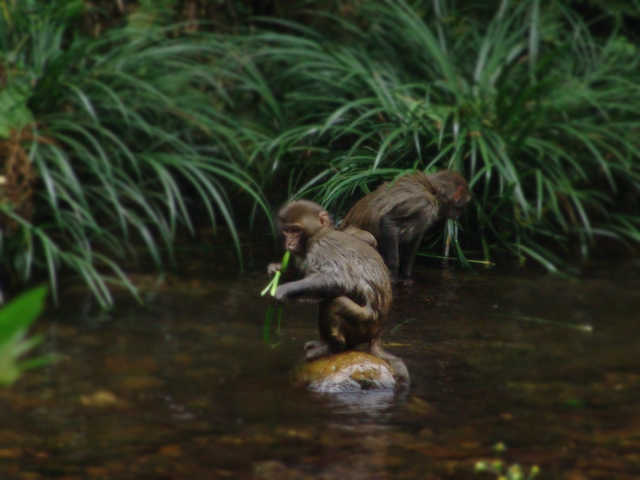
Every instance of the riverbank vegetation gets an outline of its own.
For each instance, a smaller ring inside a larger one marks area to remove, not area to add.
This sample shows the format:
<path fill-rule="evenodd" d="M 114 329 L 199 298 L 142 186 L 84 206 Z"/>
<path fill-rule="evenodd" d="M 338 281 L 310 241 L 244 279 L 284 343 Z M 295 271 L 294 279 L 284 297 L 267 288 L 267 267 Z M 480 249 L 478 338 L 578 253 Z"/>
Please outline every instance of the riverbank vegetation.
<path fill-rule="evenodd" d="M 350 1 L 320 4 L 266 2 L 269 8 L 233 1 L 214 6 L 194 1 L 85 2 L 78 0 L 43 2 L 4 0 L 0 22 L 0 149 L 4 170 L 1 259 L 4 289 L 46 274 L 54 289 L 62 273 L 81 277 L 104 306 L 111 303 L 108 282 L 129 283 L 120 263 L 135 256 L 133 244 L 142 245 L 159 266 L 169 258 L 177 231 L 195 231 L 194 216 L 206 211 L 210 223 L 226 225 L 239 248 L 236 229 L 248 226 L 238 218 L 268 219 L 270 208 L 293 195 L 315 198 L 340 216 L 351 204 L 350 195 L 362 195 L 381 182 L 413 169 L 453 168 L 469 178 L 477 200 L 459 222 L 461 247 L 458 254 L 489 260 L 504 252 L 523 260 L 530 258 L 555 271 L 567 257 L 587 257 L 601 238 L 632 249 L 640 239 L 638 214 L 640 75 L 638 50 L 624 21 L 639 19 L 636 7 L 611 11 L 594 1 L 587 16 L 570 2 L 508 1 L 483 2 L 423 1 Z"/>

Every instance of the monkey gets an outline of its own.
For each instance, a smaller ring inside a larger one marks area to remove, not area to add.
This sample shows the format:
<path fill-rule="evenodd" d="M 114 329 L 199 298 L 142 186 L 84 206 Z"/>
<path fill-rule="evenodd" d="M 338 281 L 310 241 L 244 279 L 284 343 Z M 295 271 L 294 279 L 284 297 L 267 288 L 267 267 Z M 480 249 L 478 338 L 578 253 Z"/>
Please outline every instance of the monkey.
<path fill-rule="evenodd" d="M 361 199 L 351 208 L 339 229 L 345 231 L 352 228 L 361 229 L 371 233 L 378 243 L 380 252 L 391 274 L 392 283 L 408 285 L 412 284 L 411 275 L 416 254 L 425 233 L 437 220 L 448 218 L 454 219 L 458 217 L 462 209 L 473 197 L 466 179 L 459 174 L 450 170 L 444 170 L 430 175 L 419 172 L 401 177 L 390 183 L 386 181 L 374 191 Z"/>
<path fill-rule="evenodd" d="M 381 335 L 392 301 L 392 290 L 388 270 L 376 249 L 356 236 L 335 229 L 329 215 L 320 205 L 305 199 L 285 204 L 279 211 L 279 226 L 285 237 L 285 248 L 290 251 L 297 267 L 303 275 L 302 279 L 285 283 L 277 288 L 273 300 L 278 305 L 287 300 L 302 299 L 319 301 L 318 326 L 321 340 L 305 343 L 305 360 L 310 361 L 354 348 L 361 344 L 366 344 L 369 353 L 388 362 L 394 370 L 399 381 L 403 383 L 409 383 L 409 373 L 402 360 L 382 348 Z M 270 264 L 267 271 L 271 274 L 280 269 L 280 264 Z"/>

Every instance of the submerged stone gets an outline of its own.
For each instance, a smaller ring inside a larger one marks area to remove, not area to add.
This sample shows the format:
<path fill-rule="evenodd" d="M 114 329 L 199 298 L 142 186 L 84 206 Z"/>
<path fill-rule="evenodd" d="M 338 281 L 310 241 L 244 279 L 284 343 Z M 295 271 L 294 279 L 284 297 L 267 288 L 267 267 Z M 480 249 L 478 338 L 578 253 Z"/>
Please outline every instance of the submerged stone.
<path fill-rule="evenodd" d="M 393 369 L 387 362 L 368 353 L 357 351 L 349 351 L 326 357 L 321 358 L 311 362 L 306 362 L 298 366 L 294 373 L 295 382 L 305 386 L 312 391 L 330 393 L 353 392 L 367 390 L 375 390 L 394 389 L 396 385 L 396 379 Z"/>
<path fill-rule="evenodd" d="M 86 395 L 81 395 L 80 400 L 81 403 L 86 406 L 99 407 L 104 407 L 108 406 L 117 405 L 120 403 L 116 396 L 110 392 L 103 390 L 98 390 L 92 394 Z"/>

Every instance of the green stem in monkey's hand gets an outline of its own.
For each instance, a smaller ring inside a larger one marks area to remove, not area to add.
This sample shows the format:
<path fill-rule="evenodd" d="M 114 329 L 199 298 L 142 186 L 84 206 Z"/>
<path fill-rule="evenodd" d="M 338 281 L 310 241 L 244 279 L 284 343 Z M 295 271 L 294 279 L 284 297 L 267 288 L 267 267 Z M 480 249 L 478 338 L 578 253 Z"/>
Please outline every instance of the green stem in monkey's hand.
<path fill-rule="evenodd" d="M 263 297 L 268 291 L 272 297 L 274 296 L 276 291 L 282 274 L 286 272 L 290 257 L 290 251 L 287 250 L 284 255 L 281 264 L 280 270 L 277 271 L 271 281 L 261 293 Z M 273 304 L 269 304 L 265 320 L 263 331 L 263 340 L 272 347 L 276 345 L 269 342 L 269 333 L 273 316 L 274 310 Z M 282 312 L 282 308 L 278 306 L 278 320 L 277 331 L 279 334 Z"/>
<path fill-rule="evenodd" d="M 276 290 L 278 286 L 281 275 L 286 272 L 288 265 L 290 257 L 290 251 L 287 250 L 283 256 L 281 264 L 281 268 L 275 274 L 273 278 L 270 282 L 261 293 L 261 296 L 264 296 L 269 291 L 271 296 L 275 295 Z"/>

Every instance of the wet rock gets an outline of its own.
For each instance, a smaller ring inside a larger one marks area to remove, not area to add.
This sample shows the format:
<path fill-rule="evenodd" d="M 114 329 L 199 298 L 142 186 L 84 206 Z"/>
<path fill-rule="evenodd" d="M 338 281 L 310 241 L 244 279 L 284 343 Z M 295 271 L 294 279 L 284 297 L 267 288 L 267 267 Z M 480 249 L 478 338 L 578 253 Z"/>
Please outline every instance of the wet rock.
<path fill-rule="evenodd" d="M 99 390 L 91 394 L 85 395 L 81 395 L 80 400 L 81 403 L 86 406 L 99 407 L 105 407 L 114 405 L 118 405 L 120 403 L 114 394 L 110 392 L 103 390 Z"/>
<path fill-rule="evenodd" d="M 396 385 L 396 379 L 392 367 L 385 361 L 367 353 L 356 351 L 348 351 L 328 357 L 321 358 L 312 362 L 300 364 L 294 372 L 294 379 L 296 383 L 304 385 L 309 389 L 317 392 L 330 393 L 355 392 L 365 390 L 375 390 L 394 389 Z"/>

